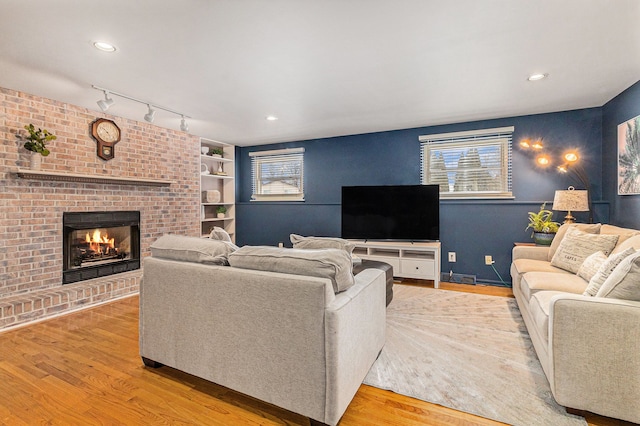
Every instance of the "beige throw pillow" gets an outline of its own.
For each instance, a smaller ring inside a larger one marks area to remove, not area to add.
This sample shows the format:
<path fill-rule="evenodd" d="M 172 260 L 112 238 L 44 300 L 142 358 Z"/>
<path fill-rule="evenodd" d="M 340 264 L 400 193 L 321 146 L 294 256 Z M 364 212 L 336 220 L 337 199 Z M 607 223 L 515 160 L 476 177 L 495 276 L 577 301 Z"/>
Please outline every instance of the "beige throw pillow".
<path fill-rule="evenodd" d="M 601 251 L 589 255 L 580 267 L 578 271 L 577 275 L 582 278 L 586 281 L 589 282 L 592 278 L 598 271 L 603 263 L 607 260 L 607 256 Z"/>
<path fill-rule="evenodd" d="M 551 261 L 551 265 L 568 271 L 576 274 L 586 258 L 590 255 L 596 252 L 601 251 L 608 256 L 614 248 L 618 238 L 618 235 L 604 235 L 592 234 L 581 231 L 576 228 L 571 227 L 566 232 L 558 248 Z"/>
<path fill-rule="evenodd" d="M 601 297 L 612 298 L 635 301 L 640 301 L 640 252 L 636 252 L 631 255 L 626 257 L 613 271 L 603 284 L 596 296 Z"/>
<path fill-rule="evenodd" d="M 586 296 L 595 296 L 603 284 L 619 264 L 627 257 L 635 253 L 635 249 L 629 248 L 623 252 L 610 255 L 590 280 L 588 285 L 583 294 Z"/>
<path fill-rule="evenodd" d="M 582 224 L 568 223 L 560 226 L 550 246 L 547 260 L 551 261 L 557 250 L 565 235 L 567 230 L 571 228 L 575 228 L 587 233 L 594 234 L 599 234 L 601 226 L 601 224 Z"/>
<path fill-rule="evenodd" d="M 355 283 L 352 271 L 352 260 L 348 253 L 341 249 L 305 249 L 283 248 L 263 246 L 243 246 L 229 256 L 229 262 L 231 266 L 246 269 L 251 269 L 300 275 L 327 278 L 331 280 L 335 293 L 346 290 Z"/>

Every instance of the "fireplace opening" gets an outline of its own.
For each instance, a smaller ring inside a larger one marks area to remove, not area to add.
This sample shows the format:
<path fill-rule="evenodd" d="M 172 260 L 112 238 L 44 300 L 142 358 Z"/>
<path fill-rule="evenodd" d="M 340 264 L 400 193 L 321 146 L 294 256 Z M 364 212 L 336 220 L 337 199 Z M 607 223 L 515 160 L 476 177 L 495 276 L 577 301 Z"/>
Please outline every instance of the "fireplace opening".
<path fill-rule="evenodd" d="M 117 211 L 115 212 L 63 212 L 63 284 L 71 283 L 133 270 L 140 268 L 140 211 Z"/>

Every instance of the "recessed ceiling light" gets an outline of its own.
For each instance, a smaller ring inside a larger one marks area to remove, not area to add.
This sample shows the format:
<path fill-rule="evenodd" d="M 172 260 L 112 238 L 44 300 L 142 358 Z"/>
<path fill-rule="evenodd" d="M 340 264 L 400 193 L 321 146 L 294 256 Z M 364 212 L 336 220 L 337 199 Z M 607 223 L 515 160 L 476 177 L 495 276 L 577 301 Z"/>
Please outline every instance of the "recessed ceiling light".
<path fill-rule="evenodd" d="M 99 41 L 93 43 L 94 47 L 102 51 L 109 52 L 114 52 L 116 51 L 116 47 L 110 43 Z"/>
<path fill-rule="evenodd" d="M 270 121 L 274 121 L 278 120 L 278 117 L 277 117 L 273 115 L 270 115 L 266 117 L 266 120 Z"/>
<path fill-rule="evenodd" d="M 549 75 L 546 73 L 533 73 L 535 74 L 531 74 L 528 78 L 528 81 L 538 81 L 543 79 L 547 77 Z"/>

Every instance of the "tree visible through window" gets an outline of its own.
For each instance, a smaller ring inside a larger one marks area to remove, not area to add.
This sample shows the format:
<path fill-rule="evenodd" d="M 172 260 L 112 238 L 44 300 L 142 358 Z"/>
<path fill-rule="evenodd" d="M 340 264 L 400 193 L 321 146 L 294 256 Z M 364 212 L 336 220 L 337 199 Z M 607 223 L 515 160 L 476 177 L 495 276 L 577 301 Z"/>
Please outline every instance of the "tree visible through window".
<path fill-rule="evenodd" d="M 513 127 L 503 128 L 420 136 L 421 148 L 421 180 L 423 184 L 439 184 L 441 198 L 499 198 L 512 197 L 511 186 L 511 150 Z"/>
<path fill-rule="evenodd" d="M 303 182 L 303 171 L 304 165 L 303 158 L 304 148 L 256 152 L 251 152 L 252 168 L 252 200 L 265 201 L 304 201 Z"/>

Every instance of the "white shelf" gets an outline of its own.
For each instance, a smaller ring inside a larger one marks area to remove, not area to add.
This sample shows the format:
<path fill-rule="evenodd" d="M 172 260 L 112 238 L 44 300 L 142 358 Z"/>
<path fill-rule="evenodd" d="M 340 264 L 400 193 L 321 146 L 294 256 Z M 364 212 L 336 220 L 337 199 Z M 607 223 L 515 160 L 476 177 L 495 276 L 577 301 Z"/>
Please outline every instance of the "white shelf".
<path fill-rule="evenodd" d="M 393 274 L 395 277 L 433 280 L 435 289 L 439 287 L 440 269 L 440 254 L 441 246 L 440 242 L 377 242 L 358 240 L 351 240 L 355 245 L 353 253 L 364 259 L 381 261 L 390 264 L 393 268 Z"/>
<path fill-rule="evenodd" d="M 208 170 L 212 173 L 206 174 L 200 174 L 200 187 L 201 191 L 216 190 L 220 192 L 220 201 L 216 203 L 205 202 L 200 204 L 201 208 L 200 217 L 200 233 L 204 236 L 208 235 L 213 227 L 217 226 L 222 228 L 229 233 L 235 243 L 235 146 L 214 140 L 201 138 L 200 142 L 199 151 L 202 147 L 215 148 L 221 148 L 223 151 L 222 157 L 216 157 L 200 154 L 200 162 L 207 165 Z M 217 218 L 216 213 L 216 207 L 223 206 L 227 208 L 226 217 L 222 218 Z M 225 175 L 220 175 L 214 174 L 221 165 Z"/>

